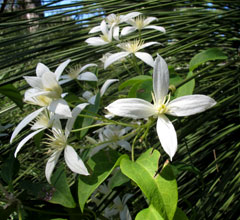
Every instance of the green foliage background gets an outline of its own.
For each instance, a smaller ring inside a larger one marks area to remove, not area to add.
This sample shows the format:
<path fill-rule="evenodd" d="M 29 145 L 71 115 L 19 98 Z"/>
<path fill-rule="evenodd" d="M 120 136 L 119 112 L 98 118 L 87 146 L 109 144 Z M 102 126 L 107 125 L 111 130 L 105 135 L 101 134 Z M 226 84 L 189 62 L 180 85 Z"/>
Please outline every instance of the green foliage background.
<path fill-rule="evenodd" d="M 213 109 L 199 115 L 178 119 L 173 123 L 177 129 L 179 143 L 178 150 L 173 162 L 176 168 L 177 181 L 179 190 L 179 200 L 178 207 L 181 207 L 190 219 L 239 219 L 239 206 L 240 192 L 239 181 L 240 145 L 239 136 L 240 126 L 239 122 L 240 110 L 239 97 L 240 85 L 239 61 L 240 47 L 240 5 L 240 1 L 212 1 L 211 5 L 206 4 L 211 1 L 162 1 L 156 0 L 140 1 L 114 0 L 108 1 L 100 0 L 96 1 L 88 0 L 82 0 L 66 5 L 54 6 L 50 3 L 34 9 L 0 13 L 0 88 L 10 84 L 23 94 L 27 86 L 22 77 L 28 75 L 35 75 L 35 67 L 38 62 L 42 62 L 54 70 L 59 63 L 71 57 L 72 64 L 86 64 L 92 62 L 98 62 L 104 52 L 110 51 L 109 45 L 100 47 L 90 47 L 83 41 L 90 36 L 88 32 L 90 28 L 98 25 L 104 16 L 113 13 L 127 13 L 133 11 L 143 12 L 147 16 L 154 16 L 159 18 L 155 24 L 166 27 L 166 34 L 151 30 L 143 32 L 143 37 L 148 40 L 161 42 L 163 46 L 152 47 L 152 51 L 159 53 L 174 70 L 170 73 L 186 79 L 189 70 L 189 63 L 193 56 L 206 49 L 213 48 L 220 48 L 228 58 L 224 60 L 212 61 L 205 63 L 193 71 L 196 83 L 194 93 L 212 96 L 218 103 Z M 9 145 L 10 136 L 13 128 L 33 108 L 25 104 L 22 110 L 10 99 L 3 92 L 0 96 L 0 119 L 1 125 L 14 124 L 4 132 L 8 135 L 1 137 L 0 148 L 1 182 L 7 186 L 6 178 L 13 178 L 12 185 L 7 187 L 21 198 L 22 194 L 20 185 L 21 181 L 44 182 L 44 165 L 42 155 L 43 150 L 30 142 L 23 152 L 19 155 L 20 169 L 18 175 L 6 177 L 6 168 L 4 164 L 14 150 L 18 141 L 29 132 L 27 128 L 16 140 L 13 144 Z M 100 68 L 99 77 L 103 83 L 106 78 L 121 76 L 122 82 L 130 77 L 124 69 L 118 68 L 104 70 Z M 140 209 L 146 208 L 143 196 L 137 191 L 129 206 L 135 216 Z M 52 11 L 59 8 L 64 9 L 51 16 L 37 18 L 33 21 L 26 20 L 24 16 L 28 13 L 41 13 L 45 11 Z M 154 130 L 149 136 L 151 140 L 150 146 L 161 150 L 159 141 Z M 75 84 L 68 84 L 67 90 L 71 91 L 80 96 L 80 91 L 76 91 Z M 33 209 L 34 205 L 26 204 L 26 209 L 36 214 L 39 208 Z M 111 95 L 119 95 L 116 88 L 111 91 Z M 177 84 L 177 88 L 181 88 L 187 80 Z M 160 160 L 164 162 L 166 158 L 162 156 Z M 35 25 L 34 31 L 29 29 Z M 81 5 L 81 10 L 75 7 Z M 87 19 L 83 16 L 88 13 Z M 78 19 L 73 19 L 74 15 Z M 96 212 L 101 212 L 100 208 Z"/>

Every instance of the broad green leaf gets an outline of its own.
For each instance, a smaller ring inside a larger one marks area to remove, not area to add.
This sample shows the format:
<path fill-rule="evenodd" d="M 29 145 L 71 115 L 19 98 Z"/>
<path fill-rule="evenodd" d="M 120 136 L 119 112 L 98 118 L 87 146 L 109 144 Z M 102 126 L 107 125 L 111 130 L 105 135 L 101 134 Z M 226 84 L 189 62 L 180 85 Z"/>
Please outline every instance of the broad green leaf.
<path fill-rule="evenodd" d="M 179 76 L 175 74 L 174 75 L 170 75 L 169 84 L 170 85 L 174 85 L 175 86 L 182 81 L 182 78 Z"/>
<path fill-rule="evenodd" d="M 65 207 L 70 208 L 75 208 L 76 206 L 76 204 L 72 196 L 67 180 L 64 168 L 63 166 L 60 166 L 53 174 L 51 178 L 52 184 L 55 189 L 52 198 L 48 201 L 55 204 L 59 204 Z"/>
<path fill-rule="evenodd" d="M 124 82 L 119 86 L 119 90 L 121 90 L 128 86 L 132 86 L 137 83 L 147 80 L 151 79 L 150 80 L 153 78 L 150 76 L 145 75 L 141 75 L 139 76 L 138 76 L 131 78 L 128 80 Z"/>
<path fill-rule="evenodd" d="M 4 162 L 1 167 L 1 176 L 4 181 L 8 184 L 11 184 L 14 178 L 15 177 L 19 170 L 20 165 L 18 159 L 13 156 L 15 155 L 11 154 L 9 156 Z"/>
<path fill-rule="evenodd" d="M 88 160 L 87 164 L 89 168 L 90 174 L 89 176 L 79 176 L 78 183 L 78 192 L 79 204 L 82 211 L 83 212 L 85 204 L 90 195 L 94 192 L 97 188 L 111 173 L 115 167 L 119 165 L 122 159 L 128 157 L 125 155 L 120 156 L 117 152 L 113 150 L 108 150 L 110 151 L 101 151 Z"/>
<path fill-rule="evenodd" d="M 183 85 L 177 89 L 175 97 L 178 97 L 188 95 L 192 95 L 194 90 L 195 84 L 195 79 L 193 79 Z M 188 78 L 192 77 L 193 73 L 193 72 L 190 71 L 187 76 L 187 78 Z"/>
<path fill-rule="evenodd" d="M 177 208 L 174 216 L 173 220 L 188 220 L 188 218 L 184 212 L 179 208 Z"/>
<path fill-rule="evenodd" d="M 172 169 L 170 165 L 168 165 L 164 168 L 160 174 L 156 173 L 158 169 L 158 161 L 161 154 L 156 150 L 151 148 L 144 153 L 134 162 L 128 159 L 122 159 L 120 166 L 122 172 L 136 183 L 140 188 L 147 198 L 149 202 L 149 204 L 153 206 L 160 214 L 165 219 L 171 220 L 173 217 L 177 206 L 178 194 L 177 189 L 177 185 Z"/>
<path fill-rule="evenodd" d="M 23 97 L 22 96 L 16 88 L 11 84 L 6 84 L 8 85 L 1 86 L 0 89 L 0 93 L 6 96 L 14 102 L 15 102 L 18 107 L 22 108 L 23 106 L 23 100 L 22 102 Z"/>
<path fill-rule="evenodd" d="M 135 219 L 136 220 L 144 220 L 142 219 L 149 220 L 164 220 L 164 219 L 154 207 L 155 206 L 151 205 L 149 207 L 140 211 L 137 215 Z"/>
<path fill-rule="evenodd" d="M 96 116 L 94 115 L 98 112 L 100 104 L 100 93 L 98 93 L 95 100 L 95 104 L 93 105 L 88 105 L 85 109 L 87 113 L 85 114 L 87 115 Z M 90 125 L 95 121 L 93 120 L 95 119 L 86 117 L 83 119 L 82 126 L 82 127 L 86 127 Z M 80 132 L 80 138 L 84 137 L 88 131 L 88 129 L 85 129 Z"/>
<path fill-rule="evenodd" d="M 227 57 L 220 49 L 216 48 L 212 48 L 205 50 L 195 55 L 191 60 L 189 66 L 189 70 L 192 71 L 198 67 L 200 65 L 208 61 L 213 60 L 222 60 L 227 59 Z"/>
<path fill-rule="evenodd" d="M 110 189 L 114 189 L 112 188 L 120 186 L 123 184 L 129 181 L 130 179 L 121 172 L 121 170 L 118 170 L 111 178 L 108 185 L 109 185 Z"/>
<path fill-rule="evenodd" d="M 143 99 L 150 102 L 152 101 L 152 94 L 153 88 L 152 83 L 152 79 L 146 79 L 148 80 L 141 81 L 133 85 L 130 90 L 128 96 L 130 98 L 138 98 Z"/>

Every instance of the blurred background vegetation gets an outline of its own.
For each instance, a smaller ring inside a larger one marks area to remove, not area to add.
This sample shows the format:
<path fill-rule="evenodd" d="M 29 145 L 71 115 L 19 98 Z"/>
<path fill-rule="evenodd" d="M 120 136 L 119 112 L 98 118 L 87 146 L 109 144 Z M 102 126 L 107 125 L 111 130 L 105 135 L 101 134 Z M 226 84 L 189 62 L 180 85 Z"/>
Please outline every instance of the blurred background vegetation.
<path fill-rule="evenodd" d="M 159 53 L 171 67 L 171 74 L 186 79 L 191 58 L 198 53 L 209 48 L 218 48 L 227 56 L 226 60 L 208 62 L 194 71 L 196 83 L 194 93 L 198 93 L 212 96 L 218 103 L 215 108 L 199 115 L 177 119 L 174 123 L 178 133 L 179 147 L 173 163 L 177 168 L 177 179 L 179 190 L 179 205 L 185 212 L 190 219 L 239 219 L 240 200 L 240 150 L 240 106 L 239 102 L 240 80 L 239 66 L 240 44 L 240 1 L 225 1 L 217 0 L 212 1 L 160 0 L 96 0 L 67 1 L 23 0 L 2 0 L 0 11 L 0 135 L 1 202 L 2 206 L 0 210 L 5 217 L 17 210 L 16 199 L 10 202 L 8 192 L 12 193 L 23 202 L 25 219 L 49 219 L 45 217 L 40 218 L 39 210 L 52 213 L 44 213 L 54 216 L 56 207 L 48 205 L 39 206 L 41 196 L 31 194 L 31 190 L 26 190 L 28 182 L 36 182 L 35 187 L 40 187 L 45 180 L 44 174 L 43 151 L 40 146 L 33 146 L 35 141 L 29 142 L 18 158 L 19 163 L 11 157 L 17 144 L 29 131 L 29 127 L 17 138 L 13 144 L 9 145 L 10 136 L 15 125 L 25 116 L 34 109 L 30 106 L 22 103 L 22 96 L 28 87 L 22 76 L 35 75 L 35 67 L 38 62 L 42 62 L 54 70 L 58 64 L 71 57 L 72 64 L 86 64 L 92 62 L 99 63 L 102 54 L 112 49 L 109 45 L 98 47 L 90 47 L 84 42 L 89 36 L 88 31 L 93 27 L 99 24 L 103 17 L 112 13 L 122 14 L 134 11 L 142 12 L 145 16 L 159 17 L 155 24 L 166 28 L 166 34 L 151 30 L 143 32 L 143 37 L 149 41 L 158 41 L 164 45 L 152 47 L 152 53 Z M 101 66 L 99 70 L 100 85 L 105 79 L 120 76 L 123 81 L 129 77 L 124 69 L 118 68 L 104 70 Z M 146 207 L 143 196 L 137 189 L 135 195 L 128 201 L 130 210 L 133 216 L 142 208 Z M 80 97 L 82 90 L 77 91 L 75 82 L 67 84 L 65 89 Z M 155 130 L 149 136 L 154 147 L 161 149 Z M 117 97 L 118 93 L 116 88 L 111 90 L 111 95 Z M 88 212 L 82 219 L 94 219 Z M 125 186 L 121 186 L 117 191 L 118 194 Z M 101 207 L 95 211 L 101 213 Z M 161 162 L 167 159 L 163 156 Z"/>

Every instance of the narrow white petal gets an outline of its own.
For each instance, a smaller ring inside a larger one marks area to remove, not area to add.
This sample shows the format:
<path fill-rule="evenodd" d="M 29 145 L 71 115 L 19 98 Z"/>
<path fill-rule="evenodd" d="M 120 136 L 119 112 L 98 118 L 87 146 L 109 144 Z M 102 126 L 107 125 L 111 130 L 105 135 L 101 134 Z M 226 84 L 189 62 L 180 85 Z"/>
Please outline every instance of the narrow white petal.
<path fill-rule="evenodd" d="M 122 211 L 120 211 L 119 215 L 120 213 L 120 220 L 132 220 L 130 213 L 130 212 L 127 205 L 125 205 Z"/>
<path fill-rule="evenodd" d="M 59 85 L 62 85 L 72 80 L 72 78 L 66 78 L 68 79 L 64 79 L 59 81 Z"/>
<path fill-rule="evenodd" d="M 61 117 L 66 118 L 72 117 L 71 111 L 69 107 L 67 102 L 63 99 L 58 99 L 53 101 L 52 101 L 49 107 L 49 111 L 50 111 L 56 114 Z"/>
<path fill-rule="evenodd" d="M 169 114 L 175 116 L 187 116 L 202 112 L 210 108 L 216 104 L 216 101 L 210 97 L 205 95 L 186 95 L 188 96 L 183 96 L 175 99 L 169 103 L 167 107 L 168 111 L 167 114 Z"/>
<path fill-rule="evenodd" d="M 62 73 L 66 67 L 70 62 L 72 60 L 69 59 L 59 65 L 57 68 L 55 72 L 56 80 L 58 81 Z"/>
<path fill-rule="evenodd" d="M 149 26 L 144 27 L 144 29 L 154 29 L 160 31 L 164 33 L 166 33 L 166 31 L 164 27 L 152 25 L 147 25 Z"/>
<path fill-rule="evenodd" d="M 154 61 L 151 55 L 145 52 L 136 52 L 135 55 L 137 57 L 147 64 L 151 66 L 152 68 L 154 65 Z"/>
<path fill-rule="evenodd" d="M 122 140 L 121 140 L 117 142 L 117 146 L 118 145 L 125 149 L 126 150 L 131 152 L 131 146 L 129 142 Z"/>
<path fill-rule="evenodd" d="M 45 168 L 45 175 L 48 182 L 49 183 L 51 184 L 51 176 L 57 162 L 62 151 L 57 151 L 53 153 L 48 160 Z"/>
<path fill-rule="evenodd" d="M 47 96 L 51 94 L 51 92 L 50 91 L 46 91 L 34 88 L 30 88 L 32 89 L 29 89 L 25 92 L 24 97 L 24 101 L 32 101 L 33 96 L 34 97 L 41 96 Z"/>
<path fill-rule="evenodd" d="M 106 23 L 105 20 L 103 20 L 100 25 L 101 33 L 102 31 L 103 35 L 107 35 L 108 33 L 108 28 Z"/>
<path fill-rule="evenodd" d="M 72 171 L 79 174 L 85 175 L 89 175 L 89 173 L 81 158 L 80 158 L 76 152 L 71 146 L 67 145 L 64 151 L 64 157 L 67 165 L 70 169 Z"/>
<path fill-rule="evenodd" d="M 48 89 L 53 90 L 55 88 L 59 87 L 58 83 L 56 79 L 56 77 L 54 73 L 46 72 L 42 75 L 42 82 L 45 89 Z"/>
<path fill-rule="evenodd" d="M 153 105 L 149 102 L 146 101 L 142 99 L 134 98 L 128 98 L 124 99 L 119 99 L 115 101 L 106 107 L 107 110 L 111 113 L 118 116 L 134 118 L 134 119 L 141 118 L 147 118 L 155 114 L 155 109 Z"/>
<path fill-rule="evenodd" d="M 158 104 L 162 104 L 163 101 L 165 96 L 167 95 L 169 84 L 169 74 L 168 67 L 165 61 L 162 57 L 158 55 L 154 63 L 153 76 L 153 89 L 156 101 Z"/>
<path fill-rule="evenodd" d="M 85 91 L 82 95 L 82 97 L 86 99 L 87 100 L 89 100 L 94 94 L 93 93 L 89 91 Z"/>
<path fill-rule="evenodd" d="M 94 156 L 96 154 L 101 150 L 105 148 L 105 147 L 109 145 L 107 144 L 104 144 L 97 146 L 91 149 L 89 156 L 90 157 Z"/>
<path fill-rule="evenodd" d="M 115 82 L 120 81 L 117 79 L 109 79 L 107 80 L 106 80 L 104 84 L 102 86 L 100 90 L 100 96 L 103 96 L 106 91 L 109 87 L 109 86 Z"/>
<path fill-rule="evenodd" d="M 78 105 L 72 110 L 72 117 L 67 120 L 67 123 L 65 129 L 65 135 L 67 139 L 71 131 L 75 121 L 77 117 L 84 108 L 88 105 L 90 104 L 87 103 L 83 103 Z"/>
<path fill-rule="evenodd" d="M 94 73 L 90 72 L 85 72 L 81 74 L 77 77 L 78 80 L 87 81 L 98 81 L 98 79 Z"/>
<path fill-rule="evenodd" d="M 89 32 L 89 34 L 94 33 L 101 31 L 101 30 L 100 26 L 96 26 L 92 28 Z"/>
<path fill-rule="evenodd" d="M 128 13 L 128 14 L 121 17 L 121 22 L 124 22 L 132 18 L 139 16 L 139 15 L 143 13 L 137 12 L 130 12 L 132 13 Z"/>
<path fill-rule="evenodd" d="M 142 49 L 143 49 L 152 45 L 157 44 L 159 45 L 161 43 L 157 42 L 149 42 L 144 44 L 139 48 Z"/>
<path fill-rule="evenodd" d="M 144 21 L 144 26 L 146 26 L 152 22 L 156 20 L 159 20 L 155 17 L 147 17 Z"/>
<path fill-rule="evenodd" d="M 43 89 L 42 80 L 41 78 L 37 77 L 25 76 L 24 78 L 31 87 L 36 88 Z"/>
<path fill-rule="evenodd" d="M 33 132 L 28 135 L 22 140 L 21 141 L 18 145 L 15 151 L 14 156 L 17 157 L 18 152 L 19 152 L 26 142 L 36 135 L 37 134 L 45 129 L 46 128 L 42 128 L 42 129 L 37 130 Z"/>
<path fill-rule="evenodd" d="M 12 134 L 10 141 L 11 144 L 13 140 L 22 129 L 27 125 L 42 112 L 45 108 L 46 107 L 43 107 L 39 109 L 26 116 L 17 126 Z"/>
<path fill-rule="evenodd" d="M 126 205 L 127 201 L 134 195 L 132 194 L 128 193 L 126 194 L 122 197 L 122 201 L 123 205 Z"/>
<path fill-rule="evenodd" d="M 158 117 L 157 124 L 157 133 L 160 140 L 162 146 L 164 150 L 169 156 L 171 160 L 175 154 L 177 149 L 177 137 L 175 129 L 173 125 L 169 119 L 164 115 L 162 113 L 162 115 Z"/>
<path fill-rule="evenodd" d="M 124 27 L 121 32 L 121 36 L 125 36 L 135 31 L 136 29 L 137 31 L 136 27 L 132 27 L 128 26 L 129 27 Z"/>
<path fill-rule="evenodd" d="M 38 63 L 37 67 L 36 68 L 36 73 L 37 77 L 41 77 L 44 72 L 51 72 L 49 68 L 45 65 L 42 63 Z"/>
<path fill-rule="evenodd" d="M 105 69 L 110 65 L 116 61 L 121 59 L 129 55 L 131 53 L 127 52 L 119 52 L 114 54 L 113 54 L 109 56 L 106 60 L 104 64 L 104 69 Z"/>
<path fill-rule="evenodd" d="M 119 40 L 119 30 L 120 30 L 119 26 L 115 26 L 114 28 L 113 26 L 113 37 L 115 40 Z"/>
<path fill-rule="evenodd" d="M 83 66 L 80 70 L 80 73 L 86 69 L 90 67 L 97 66 L 97 64 L 91 63 L 92 64 L 87 64 Z"/>
<path fill-rule="evenodd" d="M 92 97 L 88 99 L 88 102 L 93 105 L 95 104 L 96 99 L 96 95 L 93 95 Z"/>
<path fill-rule="evenodd" d="M 99 37 L 90 37 L 92 38 L 88 38 L 85 42 L 92 46 L 99 46 L 104 45 L 110 43 L 105 41 L 101 38 Z"/>

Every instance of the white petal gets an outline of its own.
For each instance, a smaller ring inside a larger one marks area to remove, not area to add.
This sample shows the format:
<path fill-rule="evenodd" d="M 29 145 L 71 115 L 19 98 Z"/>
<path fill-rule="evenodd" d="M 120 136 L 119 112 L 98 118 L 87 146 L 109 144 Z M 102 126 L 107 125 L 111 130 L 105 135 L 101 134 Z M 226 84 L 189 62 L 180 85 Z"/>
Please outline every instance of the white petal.
<path fill-rule="evenodd" d="M 76 152 L 71 146 L 67 145 L 64 151 L 64 157 L 67 165 L 70 169 L 72 171 L 79 174 L 85 175 L 89 175 L 89 173 L 86 167 L 81 159 L 77 154 Z"/>
<path fill-rule="evenodd" d="M 143 52 L 136 52 L 135 55 L 137 57 L 147 64 L 153 67 L 154 65 L 154 61 L 151 55 L 147 53 Z"/>
<path fill-rule="evenodd" d="M 202 95 L 186 95 L 188 96 L 183 96 L 175 99 L 169 103 L 167 107 L 168 111 L 167 114 L 169 114 L 175 116 L 187 116 L 202 112 L 210 108 L 216 104 L 216 101 L 208 96 Z"/>
<path fill-rule="evenodd" d="M 147 17 L 144 21 L 144 26 L 146 26 L 152 22 L 156 20 L 159 20 L 155 17 Z"/>
<path fill-rule="evenodd" d="M 134 194 L 132 194 L 129 193 L 125 194 L 122 198 L 122 202 L 125 206 L 127 202 L 133 195 Z"/>
<path fill-rule="evenodd" d="M 129 27 L 124 27 L 121 32 L 121 36 L 125 36 L 135 31 L 136 29 L 137 31 L 136 27 L 132 27 L 128 26 Z"/>
<path fill-rule="evenodd" d="M 131 152 L 131 146 L 129 142 L 122 140 L 120 141 L 118 141 L 117 144 L 118 145 L 125 149 L 126 150 Z"/>
<path fill-rule="evenodd" d="M 113 37 L 115 40 L 119 40 L 119 30 L 120 30 L 119 26 L 115 26 L 113 29 Z"/>
<path fill-rule="evenodd" d="M 97 27 L 93 27 L 89 32 L 89 34 L 94 33 L 101 31 L 101 30 L 100 26 L 95 26 Z"/>
<path fill-rule="evenodd" d="M 94 95 L 89 99 L 88 98 L 88 102 L 93 105 L 94 105 L 96 100 L 96 95 Z"/>
<path fill-rule="evenodd" d="M 120 81 L 117 79 L 109 79 L 107 80 L 106 80 L 104 84 L 102 86 L 100 90 L 100 96 L 103 96 L 106 91 L 109 87 L 109 86 L 115 82 Z"/>
<path fill-rule="evenodd" d="M 56 80 L 58 81 L 62 73 L 66 67 L 70 62 L 72 60 L 69 59 L 59 65 L 57 68 L 55 72 Z"/>
<path fill-rule="evenodd" d="M 143 13 L 137 12 L 130 12 L 132 13 L 128 13 L 128 14 L 123 16 L 122 18 L 121 16 L 121 22 L 124 22 L 132 18 L 139 16 L 139 15 Z"/>
<path fill-rule="evenodd" d="M 43 107 L 39 109 L 26 116 L 17 126 L 12 134 L 10 141 L 11 144 L 13 140 L 22 129 L 27 125 L 42 112 L 45 108 L 46 107 Z"/>
<path fill-rule="evenodd" d="M 90 104 L 87 103 L 83 103 L 78 105 L 72 110 L 72 117 L 67 120 L 67 123 L 65 129 L 65 135 L 67 139 L 71 131 L 75 121 L 77 117 L 84 108 L 88 105 Z"/>
<path fill-rule="evenodd" d="M 85 91 L 82 95 L 82 97 L 86 99 L 87 100 L 89 100 L 94 94 L 93 93 L 89 91 Z"/>
<path fill-rule="evenodd" d="M 49 183 L 51 183 L 51 176 L 57 162 L 62 151 L 57 151 L 53 153 L 48 160 L 45 168 L 45 175 L 48 182 Z"/>
<path fill-rule="evenodd" d="M 173 125 L 169 119 L 164 115 L 162 113 L 162 115 L 158 117 L 157 124 L 157 133 L 160 140 L 162 146 L 164 150 L 169 156 L 171 160 L 175 154 L 177 149 L 177 137 L 175 129 Z"/>
<path fill-rule="evenodd" d="M 103 20 L 100 25 L 101 33 L 102 31 L 103 35 L 107 35 L 108 33 L 108 28 L 106 23 L 105 20 Z"/>
<path fill-rule="evenodd" d="M 147 26 L 143 29 L 154 29 L 160 31 L 164 33 L 166 33 L 166 31 L 164 27 L 152 25 L 148 25 L 150 26 Z"/>
<path fill-rule="evenodd" d="M 48 89 L 53 90 L 55 88 L 59 87 L 59 85 L 56 79 L 56 77 L 54 73 L 46 72 L 42 75 L 42 82 L 45 89 Z"/>
<path fill-rule="evenodd" d="M 90 67 L 97 66 L 97 64 L 91 63 L 92 64 L 87 64 L 83 66 L 80 70 L 80 73 L 86 69 Z"/>
<path fill-rule="evenodd" d="M 165 96 L 167 95 L 169 84 L 169 74 L 168 67 L 165 61 L 162 57 L 158 55 L 154 63 L 153 76 L 153 89 L 156 101 L 158 104 L 162 104 Z"/>
<path fill-rule="evenodd" d="M 15 151 L 14 156 L 17 157 L 18 152 L 19 152 L 26 142 L 32 138 L 34 136 L 45 129 L 46 128 L 41 128 L 43 129 L 40 129 L 31 133 L 28 135 L 22 140 L 21 141 L 18 145 Z"/>
<path fill-rule="evenodd" d="M 41 77 L 44 72 L 51 72 L 49 68 L 45 65 L 42 63 L 38 63 L 37 67 L 36 68 L 36 73 L 37 77 Z"/>
<path fill-rule="evenodd" d="M 105 148 L 105 147 L 109 145 L 107 144 L 104 144 L 97 146 L 91 149 L 89 156 L 90 157 L 94 156 L 96 154 L 101 150 Z"/>
<path fill-rule="evenodd" d="M 36 88 L 43 89 L 42 80 L 42 79 L 38 77 L 24 76 L 24 78 L 31 87 Z"/>
<path fill-rule="evenodd" d="M 134 119 L 141 118 L 147 118 L 155 114 L 155 109 L 153 105 L 149 102 L 146 101 L 142 99 L 134 98 L 128 98 L 124 99 L 119 99 L 115 101 L 106 107 L 107 110 L 111 113 L 118 116 L 134 118 Z"/>
<path fill-rule="evenodd" d="M 101 38 L 99 37 L 90 37 L 92 38 L 88 38 L 85 42 L 92 46 L 99 46 L 104 45 L 110 43 L 105 41 Z"/>
<path fill-rule="evenodd" d="M 104 64 L 104 69 L 105 69 L 110 65 L 116 61 L 121 59 L 129 55 L 131 53 L 127 52 L 120 52 L 113 54 L 107 58 Z"/>
<path fill-rule="evenodd" d="M 98 81 L 98 79 L 94 73 L 90 72 L 85 72 L 81 74 L 77 77 L 78 80 L 87 81 Z"/>
<path fill-rule="evenodd" d="M 130 213 L 130 212 L 127 205 L 125 205 L 122 211 L 120 211 L 119 215 L 120 213 L 120 220 L 132 220 Z"/>
<path fill-rule="evenodd" d="M 142 49 L 143 49 L 152 45 L 157 44 L 159 45 L 161 43 L 157 42 L 149 42 L 144 44 L 139 48 Z"/>
<path fill-rule="evenodd" d="M 64 79 L 59 81 L 59 85 L 62 85 L 72 80 L 72 78 L 66 78 L 68 79 Z"/>
<path fill-rule="evenodd" d="M 31 101 L 35 102 L 31 99 L 34 97 L 41 96 L 47 96 L 51 94 L 51 92 L 50 91 L 46 91 L 34 88 L 30 88 L 32 89 L 29 89 L 25 92 L 24 97 L 24 101 Z M 47 97 L 47 98 L 51 99 L 48 97 Z M 37 102 L 36 103 L 37 105 Z"/>
<path fill-rule="evenodd" d="M 72 117 L 71 111 L 69 107 L 67 102 L 63 99 L 58 99 L 53 101 L 52 101 L 49 107 L 49 111 L 50 111 L 56 114 L 61 117 L 66 118 Z"/>

